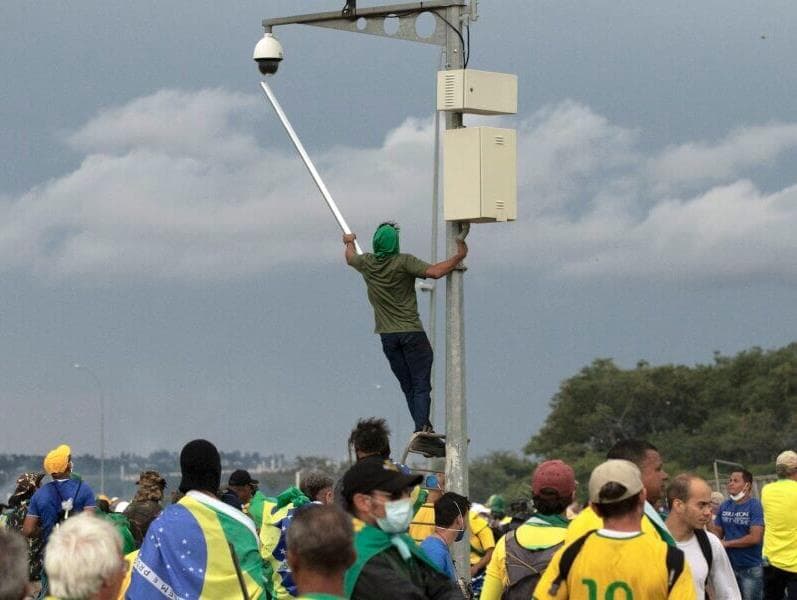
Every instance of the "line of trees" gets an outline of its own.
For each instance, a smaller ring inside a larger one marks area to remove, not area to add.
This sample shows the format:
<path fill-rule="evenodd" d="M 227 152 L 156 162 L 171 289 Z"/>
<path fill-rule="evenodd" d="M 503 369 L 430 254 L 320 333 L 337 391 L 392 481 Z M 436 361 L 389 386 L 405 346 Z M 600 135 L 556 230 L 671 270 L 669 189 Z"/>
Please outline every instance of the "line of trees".
<path fill-rule="evenodd" d="M 494 493 L 502 493 L 507 500 L 529 496 L 530 475 L 538 460 L 557 457 L 572 464 L 584 491 L 590 470 L 604 459 L 606 451 L 617 441 L 624 438 L 644 438 L 658 447 L 665 460 L 665 468 L 672 474 L 688 469 L 708 477 L 715 458 L 743 464 L 756 474 L 772 473 L 774 457 L 786 448 L 797 449 L 797 343 L 771 351 L 756 347 L 731 357 L 715 353 L 711 364 L 653 366 L 642 360 L 632 369 L 619 368 L 611 359 L 599 358 L 562 383 L 550 403 L 550 412 L 540 431 L 532 436 L 521 452 L 494 452 L 471 462 L 469 469 L 470 497 L 481 502 Z M 298 457 L 284 470 L 262 475 L 264 487 L 272 492 L 292 483 L 296 469 L 320 469 L 339 476 L 347 465 L 322 457 Z M 178 461 L 175 451 L 159 451 L 143 457 L 127 454 L 106 460 L 106 474 L 117 472 L 121 463 L 132 469 L 155 468 L 162 471 L 175 471 Z M 0 489 L 10 486 L 21 471 L 40 469 L 41 456 L 0 455 Z M 268 458 L 255 453 L 223 453 L 224 468 L 256 464 Z M 100 469 L 97 457 L 76 457 L 77 470 L 94 475 Z"/>
<path fill-rule="evenodd" d="M 472 463 L 470 474 L 472 498 L 484 500 L 491 493 L 501 492 L 510 497 L 528 494 L 529 475 L 538 459 L 561 458 L 573 465 L 581 482 L 585 485 L 590 470 L 604 458 L 607 450 L 617 441 L 624 438 L 644 438 L 658 447 L 665 460 L 665 467 L 671 474 L 686 470 L 709 476 L 714 459 L 720 459 L 742 463 L 755 473 L 772 473 L 775 455 L 786 448 L 797 448 L 797 342 L 779 349 L 766 351 L 756 347 L 730 357 L 715 353 L 712 364 L 653 366 L 642 360 L 632 369 L 621 369 L 610 359 L 597 359 L 573 376 L 563 381 L 550 403 L 550 412 L 543 426 L 523 448 L 523 456 L 511 453 L 494 453 Z"/>

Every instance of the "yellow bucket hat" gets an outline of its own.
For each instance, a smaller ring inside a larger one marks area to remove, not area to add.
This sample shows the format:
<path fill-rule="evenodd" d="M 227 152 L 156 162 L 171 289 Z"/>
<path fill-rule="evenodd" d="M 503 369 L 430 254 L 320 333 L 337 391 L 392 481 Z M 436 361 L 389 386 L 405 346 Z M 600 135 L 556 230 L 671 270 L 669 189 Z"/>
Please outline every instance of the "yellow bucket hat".
<path fill-rule="evenodd" d="M 62 473 L 67 470 L 71 454 L 71 448 L 67 445 L 63 444 L 50 451 L 45 457 L 43 463 L 43 468 L 49 475 Z"/>

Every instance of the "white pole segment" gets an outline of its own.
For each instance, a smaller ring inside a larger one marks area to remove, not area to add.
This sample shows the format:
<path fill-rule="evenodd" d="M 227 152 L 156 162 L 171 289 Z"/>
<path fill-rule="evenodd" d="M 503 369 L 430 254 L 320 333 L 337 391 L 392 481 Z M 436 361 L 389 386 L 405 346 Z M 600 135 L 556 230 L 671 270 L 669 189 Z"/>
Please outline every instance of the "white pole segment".
<path fill-rule="evenodd" d="M 315 167 L 270 87 L 265 81 L 261 81 L 261 86 L 267 97 L 274 109 L 311 175 L 344 234 L 348 234 L 352 233 L 350 229 Z M 364 254 L 356 239 L 354 243 L 357 254 Z"/>

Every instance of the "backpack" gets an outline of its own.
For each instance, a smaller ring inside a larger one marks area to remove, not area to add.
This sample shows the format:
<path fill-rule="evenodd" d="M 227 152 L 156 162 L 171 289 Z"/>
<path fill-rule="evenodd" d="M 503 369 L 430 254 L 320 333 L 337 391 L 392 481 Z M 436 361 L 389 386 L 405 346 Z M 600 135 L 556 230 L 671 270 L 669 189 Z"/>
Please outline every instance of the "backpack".
<path fill-rule="evenodd" d="M 561 584 L 566 581 L 574 562 L 588 537 L 598 530 L 592 530 L 577 539 L 569 546 L 563 552 L 560 560 L 559 571 L 551 586 L 548 594 L 552 596 L 556 595 Z M 681 550 L 675 547 L 667 545 L 666 564 L 668 575 L 668 593 L 670 592 L 683 571 L 685 559 L 684 554 Z"/>
<path fill-rule="evenodd" d="M 711 574 L 711 569 L 713 561 L 713 552 L 708 535 L 704 529 L 695 529 L 694 532 L 696 537 L 702 554 L 707 563 L 708 568 L 705 583 L 707 588 L 708 586 Z M 707 592 L 706 597 L 707 599 L 709 597 Z"/>
<path fill-rule="evenodd" d="M 506 572 L 510 583 L 504 590 L 500 600 L 528 600 L 532 595 L 542 574 L 558 549 L 562 546 L 563 541 L 548 548 L 537 550 L 532 550 L 522 547 L 517 539 L 517 529 L 505 535 L 506 545 Z"/>
<path fill-rule="evenodd" d="M 71 512 L 74 508 L 74 500 L 76 499 L 83 481 L 80 480 L 76 489 L 74 496 L 64 500 L 63 495 L 62 495 L 56 482 L 51 483 L 53 486 L 60 501 L 60 509 L 57 514 L 55 528 L 56 528 L 63 522 L 69 518 Z"/>

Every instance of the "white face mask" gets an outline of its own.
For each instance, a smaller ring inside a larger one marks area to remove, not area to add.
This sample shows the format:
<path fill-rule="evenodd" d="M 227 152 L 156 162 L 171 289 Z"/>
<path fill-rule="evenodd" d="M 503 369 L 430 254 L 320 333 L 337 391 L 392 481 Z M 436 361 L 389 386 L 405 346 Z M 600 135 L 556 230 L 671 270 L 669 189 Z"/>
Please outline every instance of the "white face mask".
<path fill-rule="evenodd" d="M 456 507 L 459 514 L 459 517 L 462 521 L 462 528 L 455 528 L 437 527 L 441 529 L 448 531 L 456 531 L 457 533 L 455 540 L 457 542 L 461 541 L 464 537 L 464 534 L 466 529 L 464 517 L 460 509 L 458 504 L 455 503 L 455 507 Z"/>
<path fill-rule="evenodd" d="M 393 534 L 406 532 L 410 525 L 413 515 L 413 503 L 411 498 L 405 498 L 400 500 L 385 502 L 385 517 L 376 519 L 378 527 L 385 532 Z"/>
<path fill-rule="evenodd" d="M 733 500 L 738 502 L 740 500 L 745 497 L 745 496 L 747 492 L 743 488 L 743 490 L 736 494 L 730 494 L 729 497 Z"/>

